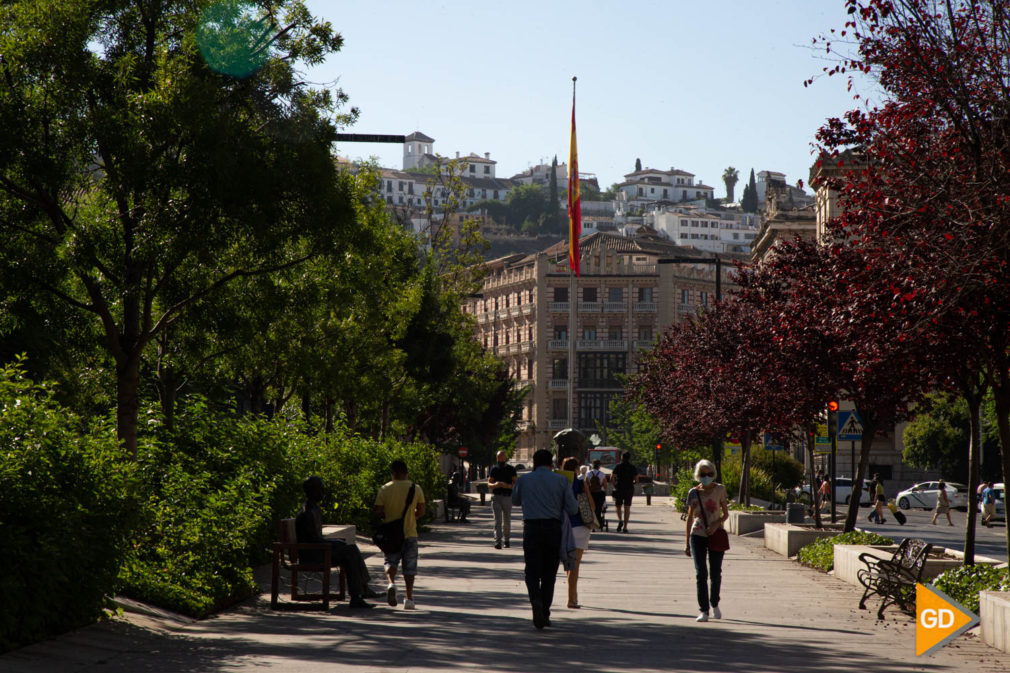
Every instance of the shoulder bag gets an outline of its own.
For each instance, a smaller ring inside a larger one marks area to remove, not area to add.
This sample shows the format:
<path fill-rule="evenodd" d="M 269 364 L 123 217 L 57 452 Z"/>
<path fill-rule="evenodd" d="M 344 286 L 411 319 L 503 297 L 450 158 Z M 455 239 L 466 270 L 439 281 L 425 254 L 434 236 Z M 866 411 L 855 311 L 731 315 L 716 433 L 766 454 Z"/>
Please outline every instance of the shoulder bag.
<path fill-rule="evenodd" d="M 728 534 L 723 527 L 719 527 L 715 532 L 708 534 L 708 546 L 711 551 L 726 551 L 730 549 Z M 698 507 L 707 533 L 708 527 L 704 504 L 700 493 L 695 493 L 698 503 Z"/>
<path fill-rule="evenodd" d="M 593 532 L 600 530 L 601 526 L 596 516 L 594 505 L 583 483 L 583 488 L 576 498 L 578 503 L 580 516 L 585 525 Z"/>
<path fill-rule="evenodd" d="M 400 518 L 380 524 L 373 536 L 373 543 L 385 553 L 397 553 L 402 550 L 405 540 L 404 526 L 406 514 L 414 496 L 416 484 L 411 483 L 404 508 Z"/>

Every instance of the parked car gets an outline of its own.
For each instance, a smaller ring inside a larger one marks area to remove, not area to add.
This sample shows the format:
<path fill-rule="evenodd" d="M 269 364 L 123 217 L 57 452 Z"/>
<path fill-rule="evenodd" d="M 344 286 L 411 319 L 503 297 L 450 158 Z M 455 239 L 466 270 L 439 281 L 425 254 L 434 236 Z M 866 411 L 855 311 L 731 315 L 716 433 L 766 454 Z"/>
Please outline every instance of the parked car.
<path fill-rule="evenodd" d="M 915 507 L 929 510 L 935 507 L 939 491 L 939 481 L 930 481 L 916 484 L 898 493 L 895 498 L 898 507 L 905 510 Z M 967 509 L 968 495 L 968 487 L 963 484 L 951 482 L 944 484 L 951 508 Z"/>
<path fill-rule="evenodd" d="M 848 477 L 837 477 L 835 487 L 835 500 L 840 503 L 849 504 L 851 498 L 852 486 L 852 479 Z M 804 484 L 800 489 L 799 500 L 809 502 L 810 496 L 810 489 L 809 484 Z M 870 499 L 864 488 L 863 494 L 860 500 L 860 504 L 870 504 Z"/>
<path fill-rule="evenodd" d="M 992 488 L 996 492 L 995 513 L 993 518 L 1006 520 L 1006 497 L 1005 484 L 1001 482 L 993 484 Z M 978 509 L 981 514 L 982 511 L 982 505 L 979 497 Z"/>

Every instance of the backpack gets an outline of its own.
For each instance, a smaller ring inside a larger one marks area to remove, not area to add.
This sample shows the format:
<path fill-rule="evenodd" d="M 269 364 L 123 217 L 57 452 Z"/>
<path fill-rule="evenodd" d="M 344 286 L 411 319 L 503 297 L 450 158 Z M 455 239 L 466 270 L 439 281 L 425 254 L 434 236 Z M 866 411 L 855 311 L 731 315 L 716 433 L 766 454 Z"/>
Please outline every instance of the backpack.
<path fill-rule="evenodd" d="M 600 471 L 595 470 L 590 474 L 592 475 L 589 480 L 589 491 L 594 493 L 602 491 L 602 485 L 600 477 Z"/>

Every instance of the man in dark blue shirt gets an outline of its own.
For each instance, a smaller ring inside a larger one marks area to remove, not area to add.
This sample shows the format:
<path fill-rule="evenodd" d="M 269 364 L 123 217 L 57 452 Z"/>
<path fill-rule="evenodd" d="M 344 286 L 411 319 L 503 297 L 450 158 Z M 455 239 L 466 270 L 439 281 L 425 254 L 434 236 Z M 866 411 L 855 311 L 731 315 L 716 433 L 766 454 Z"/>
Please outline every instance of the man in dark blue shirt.
<path fill-rule="evenodd" d="M 557 571 L 560 560 L 562 517 L 565 513 L 574 514 L 579 510 L 571 485 L 565 477 L 551 471 L 552 455 L 546 448 L 535 452 L 533 458 L 534 470 L 518 479 L 512 493 L 513 504 L 521 506 L 523 511 L 524 532 L 523 545 L 525 565 L 525 580 L 533 613 L 533 622 L 536 628 L 541 629 L 550 625 L 550 608 L 552 604 Z"/>
<path fill-rule="evenodd" d="M 617 532 L 628 532 L 628 522 L 630 515 L 630 509 L 635 487 L 638 480 L 638 469 L 630 463 L 631 453 L 626 451 L 622 455 L 621 462 L 613 469 L 611 477 L 614 484 L 614 493 L 615 507 L 618 520 Z M 622 516 L 622 504 L 623 506 L 623 519 Z"/>
<path fill-rule="evenodd" d="M 504 451 L 498 451 L 497 456 L 497 465 L 490 470 L 488 481 L 488 486 L 492 491 L 492 507 L 495 519 L 494 524 L 494 547 L 501 550 L 504 539 L 504 546 L 509 548 L 510 544 L 512 493 L 517 477 L 516 469 L 505 461 L 507 457 Z"/>

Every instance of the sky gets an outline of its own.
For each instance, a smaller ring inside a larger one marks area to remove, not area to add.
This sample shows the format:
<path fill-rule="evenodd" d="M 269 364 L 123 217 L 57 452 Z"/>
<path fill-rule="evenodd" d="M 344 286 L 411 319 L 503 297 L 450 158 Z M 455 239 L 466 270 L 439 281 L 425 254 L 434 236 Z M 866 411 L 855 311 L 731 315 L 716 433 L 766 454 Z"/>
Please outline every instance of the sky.
<path fill-rule="evenodd" d="M 844 0 L 639 0 L 633 3 L 590 0 L 513 0 L 509 2 L 386 0 L 308 0 L 313 15 L 330 22 L 344 38 L 343 49 L 306 73 L 315 85 L 341 88 L 360 111 L 359 121 L 344 132 L 406 135 L 417 130 L 435 139 L 434 152 L 446 156 L 491 153 L 498 177 L 509 177 L 557 156 L 560 164 L 568 161 L 573 76 L 578 76 L 576 114 L 580 174 L 594 173 L 603 189 L 622 180 L 640 158 L 643 167 L 686 170 L 724 196 L 723 170 L 732 165 L 741 174 L 735 195 L 738 200 L 751 169 L 782 171 L 790 184 L 808 180 L 816 129 L 827 119 L 859 105 L 852 93 L 871 94 L 867 82 L 848 92 L 846 76 L 820 77 L 806 89 L 802 83 L 831 64 L 822 48 L 813 48 L 812 37 L 842 28 L 846 17 Z M 384 167 L 401 168 L 403 146 L 346 142 L 338 147 L 339 154 L 353 159 L 375 157 Z"/>

